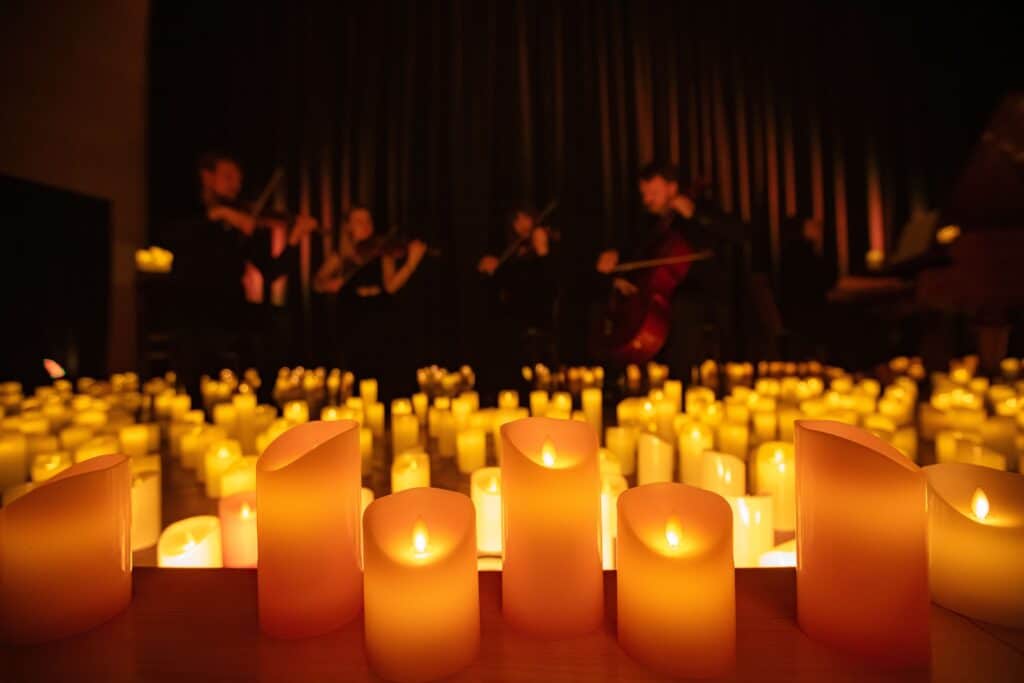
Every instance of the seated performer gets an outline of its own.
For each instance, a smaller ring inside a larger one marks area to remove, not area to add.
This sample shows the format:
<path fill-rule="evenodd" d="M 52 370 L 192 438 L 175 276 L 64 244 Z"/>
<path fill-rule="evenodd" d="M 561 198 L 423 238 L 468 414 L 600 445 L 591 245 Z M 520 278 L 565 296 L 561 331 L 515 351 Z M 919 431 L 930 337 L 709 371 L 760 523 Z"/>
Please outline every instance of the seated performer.
<path fill-rule="evenodd" d="M 478 262 L 478 271 L 486 277 L 490 287 L 487 309 L 490 319 L 482 349 L 488 352 L 486 361 L 501 386 L 513 386 L 521 366 L 552 362 L 554 312 L 557 289 L 550 246 L 551 234 L 549 228 L 535 224 L 535 212 L 524 206 L 510 213 L 501 248 L 485 255 Z"/>
<path fill-rule="evenodd" d="M 173 352 L 177 357 L 176 365 L 190 389 L 194 389 L 199 374 L 215 372 L 236 362 L 257 363 L 250 353 L 260 345 L 252 338 L 263 333 L 262 321 L 253 319 L 253 307 L 248 306 L 243 280 L 247 270 L 257 269 L 266 283 L 288 273 L 297 257 L 297 244 L 318 225 L 314 218 L 302 215 L 286 226 L 286 247 L 276 257 L 271 255 L 269 239 L 259 239 L 269 233 L 258 229 L 269 225 L 245 210 L 238 201 L 243 179 L 241 167 L 235 159 L 225 153 L 211 152 L 200 157 L 197 170 L 200 187 L 199 203 L 189 216 L 173 225 L 169 241 L 175 257 L 172 277 L 178 299 L 179 335 Z"/>

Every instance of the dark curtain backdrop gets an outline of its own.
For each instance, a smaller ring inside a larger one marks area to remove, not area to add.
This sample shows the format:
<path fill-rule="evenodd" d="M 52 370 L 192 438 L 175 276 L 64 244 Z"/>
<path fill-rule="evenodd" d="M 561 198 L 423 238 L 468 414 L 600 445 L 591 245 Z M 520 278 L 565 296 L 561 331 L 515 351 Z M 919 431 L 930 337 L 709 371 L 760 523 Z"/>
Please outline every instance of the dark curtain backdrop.
<path fill-rule="evenodd" d="M 579 360 L 583 339 L 578 270 L 589 267 L 598 247 L 630 239 L 642 217 L 634 179 L 638 165 L 655 158 L 677 162 L 688 179 L 709 178 L 715 203 L 750 226 L 754 267 L 771 275 L 779 263 L 780 227 L 787 216 L 817 216 L 826 225 L 826 252 L 840 272 L 860 272 L 868 248 L 891 249 L 912 208 L 938 208 L 1003 89 L 1013 64 L 1008 18 L 976 7 L 904 12 L 889 5 L 814 3 L 520 1 L 462 0 L 400 3 L 380 0 L 359 4 L 154 2 L 151 33 L 150 164 L 152 235 L 158 241 L 160 221 L 194 198 L 194 159 L 204 148 L 223 148 L 238 154 L 246 167 L 248 195 L 254 196 L 277 164 L 288 171 L 282 201 L 292 209 L 307 209 L 336 229 L 340 214 L 354 202 L 371 206 L 380 230 L 395 225 L 440 247 L 444 254 L 410 284 L 405 313 L 415 358 L 452 362 L 473 357 L 478 283 L 473 266 L 508 210 L 523 200 L 539 205 L 557 198 L 565 288 L 562 300 L 565 360 Z M 319 322 L 316 298 L 299 278 L 290 287 L 294 307 L 305 312 L 295 344 L 296 361 L 309 357 Z M 316 237 L 304 252 L 303 278 L 317 266 L 324 244 Z"/>

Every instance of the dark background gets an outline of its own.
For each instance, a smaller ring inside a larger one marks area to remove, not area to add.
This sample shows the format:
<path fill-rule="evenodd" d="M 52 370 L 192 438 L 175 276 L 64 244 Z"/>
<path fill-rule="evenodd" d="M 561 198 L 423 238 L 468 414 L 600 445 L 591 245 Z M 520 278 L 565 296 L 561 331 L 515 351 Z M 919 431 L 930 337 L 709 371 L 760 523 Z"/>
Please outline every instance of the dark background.
<path fill-rule="evenodd" d="M 419 273 L 405 293 L 403 348 L 409 363 L 429 360 L 452 364 L 472 359 L 479 302 L 474 265 L 510 207 L 523 200 L 542 205 L 554 197 L 561 202 L 554 221 L 562 232 L 564 360 L 579 360 L 583 330 L 576 274 L 602 245 L 628 240 L 642 217 L 634 181 L 636 168 L 655 157 L 679 163 L 688 179 L 707 177 L 716 202 L 750 226 L 754 267 L 772 277 L 779 264 L 771 249 L 786 216 L 819 215 L 826 225 L 826 252 L 842 273 L 863 271 L 863 255 L 871 245 L 892 249 L 912 208 L 941 208 L 960 169 L 1002 94 L 1021 83 L 1021 63 L 1005 10 L 977 4 L 912 9 L 866 3 L 602 2 L 382 1 L 351 6 L 340 3 L 153 2 L 150 28 L 149 171 L 151 238 L 159 243 L 161 224 L 195 199 L 194 162 L 201 151 L 212 147 L 237 153 L 246 169 L 248 196 L 254 197 L 277 164 L 288 170 L 284 200 L 291 209 L 306 208 L 331 226 L 352 202 L 370 205 L 380 231 L 394 224 L 444 250 L 441 259 Z M 290 362 L 311 361 L 319 332 L 319 303 L 296 276 L 289 290 L 295 327 Z M 306 257 L 308 270 L 318 266 L 321 244 L 313 244 Z"/>

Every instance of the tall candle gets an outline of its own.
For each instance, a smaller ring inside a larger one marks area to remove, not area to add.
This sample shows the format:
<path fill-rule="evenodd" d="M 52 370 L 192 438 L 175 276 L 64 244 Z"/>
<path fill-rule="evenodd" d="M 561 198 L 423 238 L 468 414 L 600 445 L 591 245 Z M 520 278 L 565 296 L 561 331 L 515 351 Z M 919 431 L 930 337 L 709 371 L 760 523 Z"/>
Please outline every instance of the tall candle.
<path fill-rule="evenodd" d="M 630 655 L 663 674 L 675 677 L 715 677 L 727 674 L 734 667 L 736 618 L 732 534 L 732 512 L 721 496 L 682 484 L 661 483 L 629 489 L 619 497 L 617 552 L 617 626 L 619 642 Z"/>
<path fill-rule="evenodd" d="M 383 678 L 401 683 L 418 683 L 446 677 L 463 669 L 476 657 L 480 639 L 480 623 L 474 516 L 474 507 L 466 495 L 441 489 L 419 488 L 384 497 L 371 503 L 365 514 L 364 624 L 366 652 L 372 669 Z"/>
<path fill-rule="evenodd" d="M 726 422 L 718 426 L 718 451 L 733 455 L 745 461 L 747 458 L 747 453 L 749 445 L 749 429 L 745 423 L 741 424 Z"/>
<path fill-rule="evenodd" d="M 158 566 L 178 568 L 219 568 L 223 566 L 221 532 L 219 520 L 215 515 L 200 515 L 183 519 L 168 526 L 161 534 L 157 544 Z"/>
<path fill-rule="evenodd" d="M 385 412 L 383 403 L 369 403 L 364 405 L 364 410 L 366 426 L 370 428 L 374 436 L 380 439 L 384 434 L 384 418 Z"/>
<path fill-rule="evenodd" d="M 759 441 L 768 441 L 776 438 L 777 426 L 777 415 L 774 409 L 770 410 L 756 410 L 752 416 L 755 438 Z"/>
<path fill-rule="evenodd" d="M 705 452 L 702 463 L 702 477 L 700 488 L 725 496 L 743 496 L 746 492 L 746 467 L 743 461 L 731 455 L 711 452 Z"/>
<path fill-rule="evenodd" d="M 502 514 L 501 493 L 501 470 L 497 467 L 484 467 L 474 471 L 471 476 L 471 497 L 476 510 L 477 548 L 479 555 L 502 555 L 502 529 L 501 518 Z"/>
<path fill-rule="evenodd" d="M 519 397 L 518 392 L 511 390 L 499 391 L 497 398 L 497 407 L 501 409 L 515 409 L 519 407 Z"/>
<path fill-rule="evenodd" d="M 218 505 L 218 514 L 221 528 L 223 561 L 224 567 L 253 568 L 257 566 L 257 516 L 256 495 L 253 490 L 221 498 Z"/>
<path fill-rule="evenodd" d="M 473 428 L 459 432 L 456 436 L 456 445 L 457 465 L 460 472 L 466 474 L 470 473 L 484 466 L 486 458 L 486 443 L 485 434 L 482 429 Z"/>
<path fill-rule="evenodd" d="M 753 489 L 757 494 L 770 495 L 773 501 L 773 516 L 775 528 L 780 531 L 791 531 L 795 528 L 796 514 L 796 482 L 794 450 L 792 445 L 784 442 L 767 442 L 758 447 L 754 457 L 754 475 Z"/>
<path fill-rule="evenodd" d="M 359 445 L 361 457 L 361 470 L 364 472 L 370 472 L 372 460 L 374 453 L 374 439 L 372 431 L 368 428 L 359 428 Z"/>
<path fill-rule="evenodd" d="M 430 486 L 430 462 L 429 455 L 420 451 L 412 451 L 397 455 L 393 460 L 391 471 L 391 488 L 393 494 L 407 489 Z"/>
<path fill-rule="evenodd" d="M 212 413 L 213 424 L 224 430 L 226 434 L 234 438 L 237 434 L 237 409 L 233 403 L 219 403 L 213 406 Z M 308 421 L 308 405 L 303 401 L 295 401 L 285 404 L 285 417 L 294 422 L 301 422 Z M 302 417 L 300 418 L 296 413 L 302 413 Z"/>
<path fill-rule="evenodd" d="M 801 420 L 796 423 L 797 575 L 797 614 L 800 627 L 811 637 L 848 652 L 894 667 L 927 666 L 930 658 L 926 487 L 925 474 L 890 445 L 864 430 L 835 422 Z"/>
<path fill-rule="evenodd" d="M 0 433 L 0 490 L 25 482 L 28 470 L 28 449 L 26 437 L 19 433 Z"/>
<path fill-rule="evenodd" d="M 427 415 L 429 403 L 429 398 L 424 392 L 418 392 L 412 396 L 411 400 L 414 412 L 421 424 L 425 424 L 427 419 Z"/>
<path fill-rule="evenodd" d="M 674 407 L 674 412 L 681 412 L 683 408 L 682 382 L 679 380 L 670 380 L 665 381 L 662 387 L 665 399 L 671 402 Z"/>
<path fill-rule="evenodd" d="M 415 448 L 419 445 L 419 422 L 417 418 L 411 414 L 399 414 L 394 417 L 392 425 L 392 453 L 398 453 Z"/>
<path fill-rule="evenodd" d="M 145 456 L 149 451 L 149 430 L 146 424 L 135 424 L 124 427 L 120 429 L 120 438 L 121 452 L 130 456 Z"/>
<path fill-rule="evenodd" d="M 236 462 L 242 458 L 240 443 L 235 440 L 229 439 L 212 444 L 204 456 L 204 465 L 201 469 L 202 475 L 199 479 L 205 482 L 206 495 L 210 498 L 218 498 L 221 494 L 221 480 L 224 473 Z"/>
<path fill-rule="evenodd" d="M 296 638 L 329 632 L 354 619 L 362 604 L 359 550 L 361 463 L 358 423 L 344 420 L 335 422 L 313 422 L 293 428 L 271 443 L 257 463 L 257 489 L 259 565 L 257 575 L 260 626 L 264 632 L 275 637 Z"/>
<path fill-rule="evenodd" d="M 774 544 L 773 503 L 771 496 L 731 496 L 726 499 L 733 511 L 733 553 L 735 567 L 759 567 L 761 557 L 772 549 Z"/>
<path fill-rule="evenodd" d="M 257 456 L 244 456 L 234 462 L 222 473 L 220 481 L 220 489 L 221 497 L 228 497 L 238 493 L 256 490 L 256 474 Z"/>
<path fill-rule="evenodd" d="M 572 409 L 572 397 L 570 393 L 565 391 L 557 391 L 552 394 L 550 398 L 550 402 L 548 406 L 548 410 L 555 410 L 564 413 L 571 413 Z"/>
<path fill-rule="evenodd" d="M 378 396 L 378 383 L 376 379 L 370 378 L 360 380 L 359 385 L 359 395 L 364 404 L 372 404 L 377 402 Z"/>
<path fill-rule="evenodd" d="M 130 505 L 130 467 L 128 459 L 121 454 L 95 458 L 71 467 L 0 510 L 0 538 L 3 544 L 0 563 L 0 640 L 19 643 L 41 642 L 71 635 L 97 626 L 125 609 L 131 600 Z"/>
<path fill-rule="evenodd" d="M 623 476 L 616 474 L 602 474 L 601 506 L 602 518 L 602 565 L 605 570 L 615 569 L 616 544 L 618 517 L 617 511 L 618 499 L 621 494 L 627 490 L 628 484 Z"/>
<path fill-rule="evenodd" d="M 637 481 L 639 485 L 658 482 L 669 482 L 673 480 L 674 454 L 672 444 L 664 441 L 654 434 L 643 433 L 638 436 L 637 447 Z"/>
<path fill-rule="evenodd" d="M 89 459 L 117 453 L 119 449 L 119 442 L 116 436 L 109 435 L 100 435 L 92 438 L 77 448 L 74 455 L 75 463 L 83 462 Z"/>
<path fill-rule="evenodd" d="M 581 398 L 582 410 L 586 420 L 598 435 L 602 433 L 603 407 L 602 389 L 595 387 L 589 387 L 583 389 L 581 393 Z"/>
<path fill-rule="evenodd" d="M 133 551 L 150 547 L 157 543 L 162 528 L 161 463 L 159 455 L 131 458 L 132 475 L 131 492 L 131 546 Z"/>
<path fill-rule="evenodd" d="M 87 427 L 75 426 L 70 426 L 61 430 L 59 434 L 59 439 L 62 450 L 73 452 L 81 445 L 90 439 L 94 434 L 93 430 Z M 0 434 L 0 451 L 2 451 L 2 445 L 4 436 Z M 13 435 L 5 435 L 9 437 Z"/>
<path fill-rule="evenodd" d="M 682 482 L 696 486 L 701 483 L 702 473 L 703 453 L 713 447 L 713 433 L 707 425 L 694 423 L 682 429 L 677 438 L 679 452 L 679 462 L 680 478 Z"/>
<path fill-rule="evenodd" d="M 293 400 L 285 403 L 283 407 L 283 418 L 294 425 L 309 422 L 309 404 L 304 400 Z"/>
<path fill-rule="evenodd" d="M 631 475 L 635 472 L 636 464 L 636 445 L 638 434 L 635 428 L 618 426 L 619 427 L 608 427 L 605 431 L 605 442 L 609 450 L 616 454 L 622 475 Z"/>
<path fill-rule="evenodd" d="M 1024 476 L 969 464 L 951 463 L 924 467 L 928 483 L 929 582 L 933 601 L 947 608 L 976 619 L 1017 629 L 1024 628 L 1024 565 L 1020 562 L 1024 554 Z"/>
<path fill-rule="evenodd" d="M 504 617 L 517 629 L 536 635 L 564 637 L 586 633 L 598 628 L 603 618 L 603 583 L 600 531 L 601 527 L 600 482 L 597 453 L 598 439 L 592 428 L 585 423 L 544 418 L 527 418 L 506 424 L 500 429 L 503 442 L 502 477 L 504 555 L 502 588 Z"/>

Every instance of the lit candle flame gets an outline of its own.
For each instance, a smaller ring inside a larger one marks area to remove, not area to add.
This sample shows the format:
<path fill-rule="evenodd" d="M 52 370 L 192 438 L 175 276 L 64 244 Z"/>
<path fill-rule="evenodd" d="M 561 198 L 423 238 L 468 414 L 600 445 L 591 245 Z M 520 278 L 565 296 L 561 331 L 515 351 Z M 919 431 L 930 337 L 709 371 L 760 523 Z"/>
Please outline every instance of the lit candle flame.
<path fill-rule="evenodd" d="M 984 492 L 979 488 L 975 490 L 975 491 L 972 497 L 971 506 L 973 514 L 980 520 L 984 520 L 988 516 L 990 507 L 988 499 Z"/>
<path fill-rule="evenodd" d="M 487 487 L 488 492 L 492 493 L 496 493 L 498 490 L 498 483 L 497 479 L 492 477 L 489 481 Z"/>
<path fill-rule="evenodd" d="M 784 454 L 781 449 L 777 449 L 774 451 L 773 458 L 774 462 L 778 463 L 782 463 L 784 459 Z"/>
<path fill-rule="evenodd" d="M 253 510 L 247 502 L 243 502 L 240 512 L 240 516 L 244 519 L 249 519 L 253 514 Z"/>
<path fill-rule="evenodd" d="M 197 545 L 196 541 L 191 534 L 192 533 L 186 532 L 186 541 L 184 545 L 184 550 L 189 551 L 193 549 Z"/>
<path fill-rule="evenodd" d="M 428 545 L 429 537 L 426 525 L 421 517 L 417 519 L 413 527 L 413 546 L 417 555 L 422 555 L 426 554 L 426 550 Z"/>
<path fill-rule="evenodd" d="M 665 537 L 668 544 L 671 548 L 679 548 L 681 537 L 681 527 L 678 521 L 671 519 L 666 523 L 665 530 Z"/>
<path fill-rule="evenodd" d="M 544 466 L 549 467 L 554 467 L 555 463 L 556 455 L 555 447 L 550 438 L 546 438 L 543 443 L 541 449 L 541 456 Z"/>

